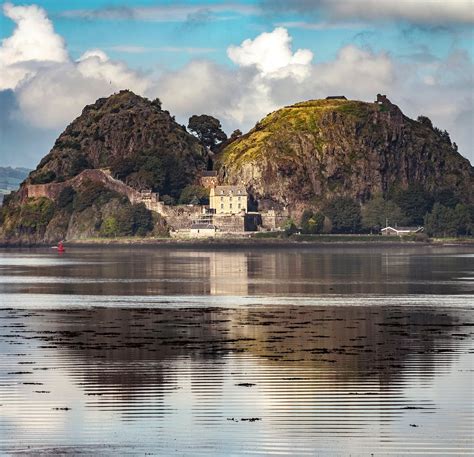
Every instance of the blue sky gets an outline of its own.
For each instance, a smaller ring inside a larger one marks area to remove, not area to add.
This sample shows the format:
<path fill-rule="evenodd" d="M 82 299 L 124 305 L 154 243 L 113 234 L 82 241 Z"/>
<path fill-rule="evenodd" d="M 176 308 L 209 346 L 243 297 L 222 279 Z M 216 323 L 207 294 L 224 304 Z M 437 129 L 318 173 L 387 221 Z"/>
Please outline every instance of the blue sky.
<path fill-rule="evenodd" d="M 205 112 L 219 117 L 227 131 L 249 128 L 263 115 L 283 104 L 321 97 L 331 91 L 370 101 L 381 89 L 410 116 L 428 114 L 438 126 L 449 131 L 463 154 L 473 160 L 472 118 L 473 76 L 473 9 L 470 0 L 439 1 L 435 0 L 372 0 L 206 1 L 168 2 L 147 0 L 135 1 L 62 1 L 48 0 L 31 3 L 15 2 L 4 3 L 0 23 L 0 104 L 1 164 L 33 167 L 52 145 L 54 139 L 80 111 L 84 104 L 123 88 L 129 88 L 148 97 L 160 96 L 166 107 L 184 123 L 191 114 Z"/>

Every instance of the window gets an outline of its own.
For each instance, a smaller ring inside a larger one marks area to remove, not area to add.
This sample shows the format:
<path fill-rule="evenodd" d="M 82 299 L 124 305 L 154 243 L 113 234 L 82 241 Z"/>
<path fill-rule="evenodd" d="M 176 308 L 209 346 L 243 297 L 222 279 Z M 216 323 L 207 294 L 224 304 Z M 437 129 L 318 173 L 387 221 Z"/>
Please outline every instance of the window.
<path fill-rule="evenodd" d="M 241 196 L 239 196 L 238 198 L 239 202 L 241 200 Z"/>
<path fill-rule="evenodd" d="M 221 204 L 221 209 L 225 208 L 224 207 L 224 205 L 222 202 Z"/>
<path fill-rule="evenodd" d="M 230 208 L 231 210 L 232 208 L 232 204 L 231 202 L 229 206 Z"/>
<path fill-rule="evenodd" d="M 239 202 L 238 206 L 238 209 L 241 209 L 241 204 Z"/>
<path fill-rule="evenodd" d="M 223 201 L 223 197 L 221 195 L 221 203 Z"/>

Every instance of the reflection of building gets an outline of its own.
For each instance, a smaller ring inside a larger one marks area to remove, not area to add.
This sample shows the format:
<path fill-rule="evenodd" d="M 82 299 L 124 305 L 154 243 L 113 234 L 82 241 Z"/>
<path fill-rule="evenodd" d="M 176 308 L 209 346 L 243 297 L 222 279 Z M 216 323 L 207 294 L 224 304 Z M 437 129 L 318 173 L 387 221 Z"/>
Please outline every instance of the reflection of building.
<path fill-rule="evenodd" d="M 388 226 L 382 229 L 381 228 L 382 235 L 386 235 L 399 236 L 410 235 L 422 232 L 425 229 L 422 227 L 392 227 Z"/>
<path fill-rule="evenodd" d="M 214 252 L 209 254 L 209 267 L 210 295 L 228 295 L 245 296 L 249 294 L 248 259 L 248 254 L 241 252 Z"/>
<path fill-rule="evenodd" d="M 241 212 L 247 212 L 247 193 L 244 186 L 217 186 L 210 189 L 210 207 L 213 212 L 217 214 L 237 214 Z"/>

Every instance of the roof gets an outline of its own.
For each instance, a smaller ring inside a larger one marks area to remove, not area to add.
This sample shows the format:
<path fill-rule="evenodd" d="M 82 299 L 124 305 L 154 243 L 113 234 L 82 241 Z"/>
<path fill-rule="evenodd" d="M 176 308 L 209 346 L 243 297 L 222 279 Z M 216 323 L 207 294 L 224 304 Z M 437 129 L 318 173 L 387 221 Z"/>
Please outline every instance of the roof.
<path fill-rule="evenodd" d="M 217 228 L 212 224 L 200 223 L 196 223 L 191 225 L 191 229 L 203 229 L 214 230 Z"/>
<path fill-rule="evenodd" d="M 387 230 L 391 230 L 399 232 L 414 232 L 423 230 L 423 227 L 415 226 L 417 227 L 394 227 L 388 226 L 386 227 L 381 229 L 382 231 Z"/>
<path fill-rule="evenodd" d="M 243 196 L 247 196 L 247 192 L 245 187 L 243 186 L 216 186 L 214 189 L 215 195 L 224 195 L 228 196 L 232 195 Z"/>
<path fill-rule="evenodd" d="M 347 100 L 347 98 L 343 95 L 339 95 L 335 96 L 328 96 L 327 95 L 326 100 L 339 99 Z"/>

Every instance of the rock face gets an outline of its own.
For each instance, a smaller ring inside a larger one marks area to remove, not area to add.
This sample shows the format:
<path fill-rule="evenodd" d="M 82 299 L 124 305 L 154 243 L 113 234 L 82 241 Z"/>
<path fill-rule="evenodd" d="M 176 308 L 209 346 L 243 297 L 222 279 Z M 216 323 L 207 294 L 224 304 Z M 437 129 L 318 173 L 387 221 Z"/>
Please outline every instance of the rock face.
<path fill-rule="evenodd" d="M 137 170 L 146 162 L 146 158 L 154 157 L 158 159 L 171 158 L 174 166 L 179 163 L 186 181 L 193 181 L 199 172 L 206 169 L 208 161 L 207 151 L 194 136 L 188 133 L 184 127 L 176 123 L 168 111 L 163 111 L 159 100 L 152 101 L 136 95 L 129 91 L 122 91 L 107 98 L 102 98 L 84 108 L 81 115 L 72 122 L 58 138 L 49 154 L 44 157 L 36 169 L 28 176 L 27 183 L 38 184 L 63 181 L 72 178 L 85 169 L 112 168 L 119 162 L 127 161 L 133 171 L 133 164 Z M 163 168 L 171 166 L 165 161 Z"/>
<path fill-rule="evenodd" d="M 196 183 L 209 162 L 208 152 L 193 135 L 189 134 L 167 111 L 162 110 L 159 100 L 152 101 L 138 96 L 129 91 L 123 91 L 110 97 L 100 99 L 84 108 L 81 115 L 70 124 L 56 141 L 52 149 L 22 184 L 19 190 L 8 197 L 1 211 L 0 239 L 7 242 L 54 242 L 60 239 L 74 239 L 101 236 L 129 236 L 166 232 L 164 219 L 157 213 L 151 214 L 137 196 L 143 190 L 150 190 L 176 198 L 185 186 Z"/>
<path fill-rule="evenodd" d="M 474 170 L 470 163 L 457 152 L 448 135 L 433 127 L 427 118 L 415 121 L 408 118 L 384 97 L 380 97 L 378 102 L 368 103 L 340 99 L 318 100 L 305 102 L 283 108 L 270 114 L 257 124 L 252 130 L 224 148 L 218 159 L 220 179 L 229 184 L 245 184 L 260 209 L 286 207 L 291 211 L 298 211 L 310 201 L 316 205 L 336 196 L 349 196 L 361 202 L 376 194 L 386 195 L 390 190 L 406 188 L 410 185 L 420 185 L 428 191 L 451 188 L 462 201 L 473 202 Z"/>

